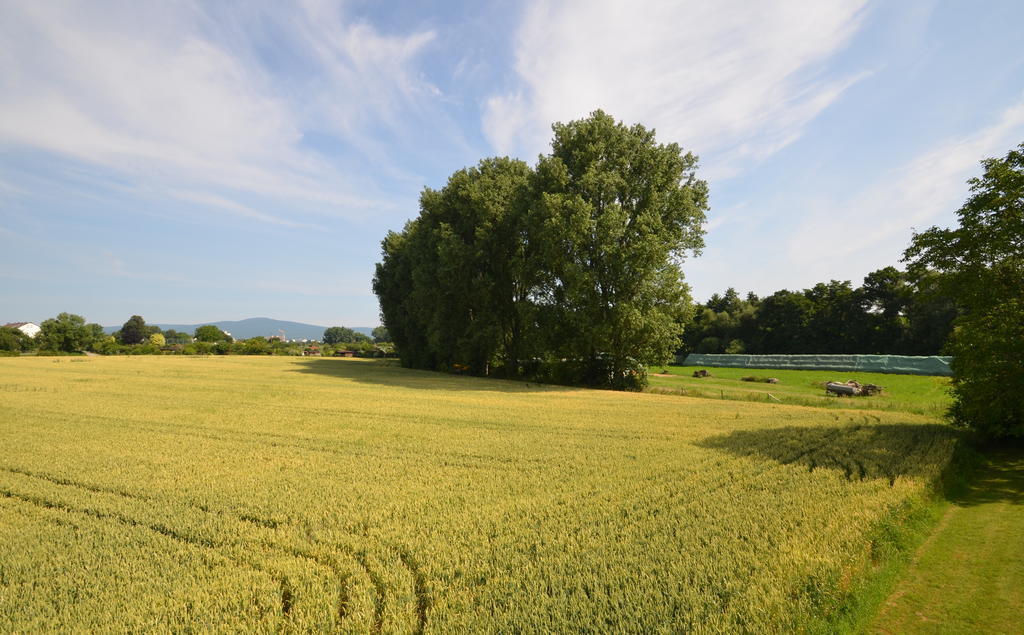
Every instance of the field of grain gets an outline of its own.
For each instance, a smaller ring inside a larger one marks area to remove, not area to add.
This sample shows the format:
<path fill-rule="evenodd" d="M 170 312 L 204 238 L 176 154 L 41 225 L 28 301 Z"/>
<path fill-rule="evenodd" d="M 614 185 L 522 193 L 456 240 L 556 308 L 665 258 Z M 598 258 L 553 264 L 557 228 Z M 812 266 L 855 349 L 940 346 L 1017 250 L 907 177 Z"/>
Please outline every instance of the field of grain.
<path fill-rule="evenodd" d="M 83 630 L 338 630 L 354 632 L 417 632 L 549 630 L 645 631 L 716 630 L 780 631 L 811 626 L 840 603 L 880 558 L 876 527 L 923 493 L 950 458 L 956 437 L 933 419 L 906 413 L 817 409 L 773 404 L 569 389 L 426 373 L 360 360 L 238 357 L 0 358 L 0 631 Z"/>

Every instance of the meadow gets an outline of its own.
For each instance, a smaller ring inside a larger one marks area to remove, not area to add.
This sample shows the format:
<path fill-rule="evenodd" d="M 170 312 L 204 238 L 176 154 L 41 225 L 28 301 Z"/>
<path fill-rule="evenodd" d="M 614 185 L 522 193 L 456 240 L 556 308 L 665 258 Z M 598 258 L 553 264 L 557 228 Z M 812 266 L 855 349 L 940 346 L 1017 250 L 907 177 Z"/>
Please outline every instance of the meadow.
<path fill-rule="evenodd" d="M 651 370 L 649 391 L 665 394 L 684 394 L 688 396 L 730 400 L 760 401 L 830 408 L 880 410 L 910 413 L 941 417 L 952 402 L 948 390 L 951 381 L 948 377 L 903 375 L 845 371 L 730 368 L 691 366 L 665 366 Z M 848 398 L 825 394 L 824 383 L 831 381 L 844 382 L 851 379 L 863 384 L 874 384 L 885 388 L 881 394 L 868 397 Z M 743 381 L 743 378 L 767 379 L 775 378 L 780 381 L 772 385 L 761 381 Z M 703 369 L 711 373 L 710 377 L 693 377 L 693 372 Z"/>
<path fill-rule="evenodd" d="M 552 387 L 407 370 L 390 363 L 334 358 L 168 357 L 0 358 L 0 626 L 4 632 L 65 630 L 439 632 L 462 631 L 748 631 L 831 630 L 848 617 L 851 604 L 891 555 L 893 530 L 918 508 L 949 461 L 958 437 L 933 417 L 899 411 L 852 410 Z"/>

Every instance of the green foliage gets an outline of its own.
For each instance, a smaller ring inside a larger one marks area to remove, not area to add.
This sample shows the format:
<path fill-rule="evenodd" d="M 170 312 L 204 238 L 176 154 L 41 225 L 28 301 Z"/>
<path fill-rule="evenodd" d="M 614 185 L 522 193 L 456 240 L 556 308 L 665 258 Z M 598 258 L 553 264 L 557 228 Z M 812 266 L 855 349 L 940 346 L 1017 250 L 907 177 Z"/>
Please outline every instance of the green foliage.
<path fill-rule="evenodd" d="M 373 329 L 372 333 L 373 341 L 376 343 L 392 342 L 392 339 L 388 330 L 385 326 L 378 326 Z"/>
<path fill-rule="evenodd" d="M 162 347 L 166 345 L 166 340 L 164 335 L 160 333 L 152 333 L 148 338 L 149 343 L 157 347 Z"/>
<path fill-rule="evenodd" d="M 911 355 L 930 355 L 942 352 L 952 330 L 952 326 L 960 311 L 952 298 L 943 291 L 944 275 L 932 270 L 913 270 L 907 274 L 913 298 L 904 311 L 907 324 L 905 345 L 902 352 Z"/>
<path fill-rule="evenodd" d="M 41 350 L 69 353 L 86 350 L 103 334 L 102 327 L 95 324 L 86 324 L 84 318 L 78 315 L 63 312 L 54 318 L 46 320 L 40 325 L 41 329 L 35 340 Z"/>
<path fill-rule="evenodd" d="M 349 343 L 368 342 L 372 341 L 370 337 L 346 327 L 334 326 L 326 329 L 322 340 L 324 344 L 332 345 L 344 343 Z"/>
<path fill-rule="evenodd" d="M 700 353 L 713 354 L 723 352 L 720 338 L 713 336 L 707 336 L 702 339 L 696 348 L 696 352 Z"/>
<path fill-rule="evenodd" d="M 236 342 L 231 349 L 232 353 L 247 355 L 269 355 L 272 351 L 272 346 L 266 338 L 257 336 L 243 341 Z"/>
<path fill-rule="evenodd" d="M 589 366 L 583 378 L 588 382 L 616 385 L 625 380 L 632 366 L 664 363 L 678 346 L 678 335 L 690 312 L 689 294 L 678 265 L 688 251 L 700 250 L 708 195 L 706 182 L 696 179 L 697 157 L 681 151 L 677 144 L 656 144 L 653 131 L 638 125 L 627 127 L 599 110 L 585 120 L 555 125 L 551 156 L 542 157 L 537 168 L 536 214 L 545 266 L 539 291 L 541 322 L 546 332 L 553 335 L 552 347 L 557 356 L 581 360 Z"/>
<path fill-rule="evenodd" d="M 724 353 L 729 354 L 741 354 L 745 353 L 745 346 L 743 341 L 739 339 L 732 339 L 725 348 Z"/>
<path fill-rule="evenodd" d="M 104 330 L 102 326 L 96 323 L 86 324 L 87 334 L 87 338 L 89 342 L 88 349 L 94 351 L 96 347 L 103 342 L 109 337 Z"/>
<path fill-rule="evenodd" d="M 123 344 L 131 345 L 140 344 L 148 338 L 147 326 L 143 318 L 137 315 L 133 315 L 122 327 L 118 333 L 118 339 Z"/>
<path fill-rule="evenodd" d="M 386 329 L 402 355 L 403 363 L 413 367 L 441 368 L 464 363 L 476 374 L 489 374 L 492 365 L 501 362 L 512 375 L 527 352 L 527 344 L 536 333 L 530 320 L 528 295 L 537 273 L 527 251 L 526 195 L 531 170 L 525 163 L 505 158 L 483 160 L 475 167 L 455 172 L 441 191 L 426 189 L 421 196 L 421 215 L 400 234 L 389 234 L 383 244 L 383 262 L 378 265 L 374 286 L 380 300 Z"/>
<path fill-rule="evenodd" d="M 18 329 L 10 328 L 0 327 L 0 351 L 4 351 L 18 353 L 30 350 L 33 346 L 33 339 L 29 337 Z"/>
<path fill-rule="evenodd" d="M 963 314 L 957 321 L 947 351 L 955 357 L 952 365 L 954 402 L 951 413 L 954 424 L 972 429 L 985 438 L 1024 437 L 1024 267 L 1024 143 L 1001 159 L 990 158 L 983 161 L 984 175 L 969 180 L 972 194 L 957 212 L 959 226 L 954 229 L 931 228 L 915 236 L 904 256 L 914 270 L 935 269 L 944 274 L 940 282 L 941 289 L 962 308 Z"/>
<path fill-rule="evenodd" d="M 173 329 L 169 329 L 163 333 L 166 343 L 172 345 L 180 344 L 182 345 L 192 343 L 193 335 L 183 332 L 179 333 Z"/>
<path fill-rule="evenodd" d="M 762 299 L 750 293 L 744 301 L 732 287 L 723 295 L 715 294 L 702 306 L 698 306 L 693 321 L 684 332 L 681 353 L 724 353 L 737 341 L 748 354 L 873 354 L 936 355 L 940 353 L 957 314 L 957 308 L 939 288 L 943 274 L 927 269 L 904 272 L 890 266 L 867 274 L 861 287 L 854 288 L 849 281 L 820 283 L 802 291 L 781 290 Z"/>
<path fill-rule="evenodd" d="M 813 352 L 809 344 L 808 331 L 813 311 L 813 305 L 807 294 L 782 290 L 761 300 L 757 313 L 757 330 L 759 346 L 747 348 L 750 353 L 784 350 L 796 353 L 808 353 Z"/>
<path fill-rule="evenodd" d="M 230 342 L 231 338 L 218 327 L 214 325 L 204 325 L 199 327 L 195 330 L 194 337 L 196 341 L 209 343 L 226 342 Z"/>
<path fill-rule="evenodd" d="M 437 369 L 467 366 L 472 373 L 558 377 L 560 382 L 632 387 L 646 365 L 665 362 L 678 345 L 678 333 L 689 316 L 689 295 L 678 266 L 685 253 L 702 247 L 700 226 L 707 206 L 707 184 L 695 178 L 696 158 L 673 145 L 656 144 L 653 132 L 639 126 L 627 127 L 598 110 L 587 119 L 554 126 L 553 154 L 541 158 L 535 171 L 519 160 L 491 159 L 455 173 L 441 191 L 426 189 L 420 199 L 421 214 L 400 233 L 390 233 L 382 243 L 383 261 L 378 265 L 373 287 L 380 300 L 383 320 L 406 366 Z"/>
<path fill-rule="evenodd" d="M 104 355 L 112 355 L 121 353 L 124 347 L 118 343 L 116 337 L 112 335 L 109 335 L 98 339 L 93 342 L 92 349 L 94 352 Z"/>

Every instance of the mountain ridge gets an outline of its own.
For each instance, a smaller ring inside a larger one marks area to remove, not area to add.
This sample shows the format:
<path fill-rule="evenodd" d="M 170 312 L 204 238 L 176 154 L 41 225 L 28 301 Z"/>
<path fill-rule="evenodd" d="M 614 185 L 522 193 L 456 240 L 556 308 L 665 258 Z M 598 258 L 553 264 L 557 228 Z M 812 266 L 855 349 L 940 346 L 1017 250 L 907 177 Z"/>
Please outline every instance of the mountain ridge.
<path fill-rule="evenodd" d="M 297 339 L 320 340 L 327 327 L 305 323 L 261 317 L 239 320 L 229 320 L 202 322 L 191 324 L 147 323 L 149 325 L 156 326 L 165 331 L 171 329 L 181 332 L 193 333 L 199 326 L 211 324 L 229 333 L 236 339 L 246 339 L 259 336 L 266 337 L 280 335 L 279 330 L 284 330 L 286 339 Z M 374 327 L 348 327 L 357 332 L 370 336 Z M 104 331 L 109 334 L 119 330 L 121 326 L 103 326 Z"/>

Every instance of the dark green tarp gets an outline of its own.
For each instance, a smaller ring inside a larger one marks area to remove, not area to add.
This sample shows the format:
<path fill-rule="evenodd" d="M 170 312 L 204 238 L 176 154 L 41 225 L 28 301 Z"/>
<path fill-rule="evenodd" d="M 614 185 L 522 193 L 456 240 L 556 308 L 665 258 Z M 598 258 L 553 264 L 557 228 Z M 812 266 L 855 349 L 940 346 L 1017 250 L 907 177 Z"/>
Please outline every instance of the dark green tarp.
<path fill-rule="evenodd" d="M 901 374 L 948 376 L 952 374 L 949 365 L 952 357 L 923 356 L 871 355 L 752 355 L 720 354 L 691 354 L 687 356 L 677 356 L 676 361 L 680 365 L 695 366 L 771 369 L 795 369 L 818 370 L 853 371 Z"/>

